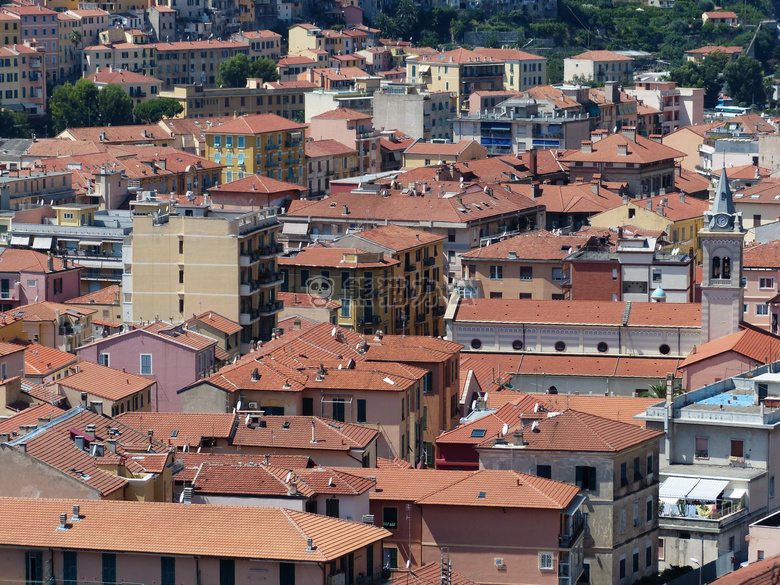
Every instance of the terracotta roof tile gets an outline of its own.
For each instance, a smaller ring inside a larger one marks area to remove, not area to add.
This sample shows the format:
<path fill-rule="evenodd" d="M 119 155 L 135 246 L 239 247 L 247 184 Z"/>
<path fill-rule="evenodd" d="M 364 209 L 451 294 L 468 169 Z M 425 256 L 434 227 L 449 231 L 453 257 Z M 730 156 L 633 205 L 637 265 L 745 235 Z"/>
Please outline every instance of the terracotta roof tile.
<path fill-rule="evenodd" d="M 371 115 L 348 108 L 344 107 L 340 107 L 323 113 L 313 117 L 312 119 L 330 119 L 357 120 L 371 119 Z"/>
<path fill-rule="evenodd" d="M 491 62 L 499 64 L 503 62 L 497 59 L 490 60 L 490 57 L 477 52 L 462 48 L 424 56 L 419 59 L 419 63 L 455 63 L 459 64 L 472 63 L 489 63 Z"/>
<path fill-rule="evenodd" d="M 76 356 L 71 353 L 65 352 L 36 343 L 29 342 L 17 341 L 13 342 L 18 345 L 21 349 L 25 349 L 25 376 L 45 376 L 76 362 Z"/>
<path fill-rule="evenodd" d="M 742 179 L 751 180 L 749 179 L 760 180 L 769 176 L 770 177 L 771 169 L 750 164 L 727 168 L 727 176 L 729 180 Z M 712 174 L 719 177 L 723 169 L 713 169 Z"/>
<path fill-rule="evenodd" d="M 325 450 L 332 451 L 345 451 L 366 449 L 378 436 L 378 431 L 369 427 L 348 423 L 338 422 L 311 416 L 263 416 L 266 427 L 249 428 L 245 421 L 240 420 L 234 435 L 233 444 L 248 447 L 273 448 L 278 453 L 278 449 L 303 449 L 314 452 Z M 314 427 L 315 444 L 311 442 L 312 427 Z"/>
<path fill-rule="evenodd" d="M 384 268 L 398 265 L 400 261 L 375 253 L 370 253 L 360 249 L 350 248 L 332 248 L 321 245 L 312 245 L 304 248 L 294 257 L 278 257 L 278 266 L 300 266 L 346 268 Z M 346 259 L 348 255 L 356 256 L 356 261 Z"/>
<path fill-rule="evenodd" d="M 65 402 L 65 397 L 59 395 L 55 392 L 31 381 L 23 378 L 21 382 L 21 386 L 22 392 L 43 403 L 57 405 Z"/>
<path fill-rule="evenodd" d="M 64 413 L 65 410 L 50 404 L 34 404 L 29 407 L 9 417 L 0 419 L 0 433 L 5 433 L 10 434 L 12 439 L 16 437 L 21 426 L 28 426 L 40 424 L 39 419 L 44 418 L 52 419 Z"/>
<path fill-rule="evenodd" d="M 742 566 L 733 572 L 719 578 L 712 582 L 712 585 L 771 585 L 777 582 L 778 576 L 780 573 L 780 558 L 776 556 L 768 559 L 755 561 L 746 566 Z"/>
<path fill-rule="evenodd" d="M 416 142 L 405 151 L 405 154 L 426 155 L 454 156 L 459 155 L 470 145 L 477 141 L 465 139 L 467 140 L 462 140 L 457 143 L 446 143 Z"/>
<path fill-rule="evenodd" d="M 156 382 L 152 379 L 143 377 L 138 375 L 132 374 L 90 362 L 83 361 L 78 363 L 78 372 L 57 380 L 56 384 L 81 392 L 85 392 L 98 397 L 113 401 L 120 400 L 149 388 Z"/>
<path fill-rule="evenodd" d="M 708 45 L 700 48 L 685 51 L 685 55 L 693 55 L 698 54 L 706 56 L 718 52 L 729 54 L 740 54 L 745 49 L 740 46 L 722 46 Z"/>
<path fill-rule="evenodd" d="M 258 193 L 266 194 L 283 193 L 291 191 L 306 192 L 307 188 L 291 183 L 256 174 L 252 174 L 244 178 L 210 188 L 210 192 L 220 193 L 225 192 Z"/>
<path fill-rule="evenodd" d="M 680 369 L 727 352 L 734 352 L 762 364 L 772 362 L 780 352 L 780 337 L 761 329 L 750 327 L 745 327 L 740 331 L 695 347 L 694 351 L 690 353 L 680 365 Z"/>
<path fill-rule="evenodd" d="M 65 301 L 65 304 L 87 305 L 91 304 L 100 305 L 120 305 L 121 286 L 117 285 L 112 285 L 94 292 L 72 299 Z"/>
<path fill-rule="evenodd" d="M 402 469 L 412 469 L 413 465 L 409 462 L 400 458 L 388 459 L 380 457 L 377 457 L 376 463 L 376 467 L 380 469 L 393 469 L 397 468 Z"/>
<path fill-rule="evenodd" d="M 446 236 L 396 225 L 391 224 L 370 229 L 366 229 L 354 235 L 358 238 L 389 249 L 396 252 L 400 252 L 424 245 L 445 240 Z"/>
<path fill-rule="evenodd" d="M 248 44 L 232 40 L 228 40 L 222 41 L 215 39 L 214 40 L 194 41 L 163 42 L 154 44 L 142 45 L 146 47 L 156 48 L 157 52 L 180 51 L 211 49 L 217 50 L 226 49 L 249 49 Z"/>
<path fill-rule="evenodd" d="M 162 321 L 154 321 L 141 328 L 144 330 L 175 341 L 175 342 L 186 346 L 196 350 L 201 350 L 216 345 L 217 341 L 212 338 L 194 331 L 189 330 L 181 326 L 172 324 Z"/>
<path fill-rule="evenodd" d="M 686 154 L 670 147 L 641 136 L 636 136 L 636 141 L 629 139 L 620 134 L 612 134 L 592 144 L 592 153 L 584 153 L 580 150 L 575 150 L 564 156 L 562 160 L 569 163 L 579 161 L 584 163 L 611 162 L 641 164 L 648 164 L 685 157 Z M 618 147 L 627 146 L 627 155 L 618 155 Z"/>
<path fill-rule="evenodd" d="M 393 583 L 397 585 L 441 585 L 443 572 L 441 563 L 429 563 L 429 564 L 403 572 L 393 577 Z M 474 582 L 449 568 L 447 571 L 449 585 L 476 585 Z"/>
<path fill-rule="evenodd" d="M 742 134 L 749 134 L 774 133 L 776 132 L 774 125 L 758 114 L 750 113 L 731 118 L 725 121 L 719 122 L 717 126 L 710 130 L 711 133 L 717 134 L 721 131 L 729 135 L 737 129 Z"/>
<path fill-rule="evenodd" d="M 221 125 L 215 125 L 206 130 L 205 134 L 237 134 L 252 135 L 270 132 L 293 131 L 305 129 L 305 125 L 296 123 L 274 114 L 261 114 L 245 116 L 230 120 Z"/>
<path fill-rule="evenodd" d="M 523 51 L 516 49 L 495 49 L 478 47 L 474 49 L 476 53 L 490 57 L 498 61 L 538 60 L 546 60 L 545 57 Z"/>
<path fill-rule="evenodd" d="M 127 412 L 114 418 L 118 421 L 143 433 L 153 429 L 155 439 L 167 445 L 179 447 L 187 445 L 193 448 L 200 447 L 202 439 L 229 439 L 232 435 L 233 429 L 237 421 L 236 415 L 229 413 L 178 413 L 156 412 Z"/>
<path fill-rule="evenodd" d="M 635 61 L 631 58 L 608 50 L 598 50 L 596 51 L 589 51 L 568 58 L 579 60 L 602 61 Z"/>
<path fill-rule="evenodd" d="M 198 453 L 194 451 L 184 451 L 176 453 L 176 459 L 183 464 L 184 468 L 183 472 L 175 477 L 175 482 L 191 482 L 202 464 L 215 465 L 269 465 L 289 470 L 296 469 L 301 469 L 314 466 L 309 457 L 304 455 L 256 454 L 222 453 L 206 452 Z"/>
<path fill-rule="evenodd" d="M 383 336 L 381 340 L 367 336 L 369 346 L 365 354 L 366 361 L 375 362 L 437 362 L 444 361 L 459 353 L 463 347 L 461 344 L 432 337 L 418 336 Z"/>
<path fill-rule="evenodd" d="M 5 248 L 0 253 L 0 273 L 15 273 L 23 271 L 30 272 L 50 273 L 65 270 L 70 270 L 70 268 L 65 269 L 61 258 L 53 257 L 53 270 L 48 270 L 48 256 L 37 251 L 25 249 Z"/>
<path fill-rule="evenodd" d="M 709 12 L 703 13 L 710 19 L 720 20 L 723 19 L 738 19 L 736 13 L 726 11 L 722 12 L 718 11 L 719 12 Z"/>
<path fill-rule="evenodd" d="M 345 555 L 359 550 L 390 535 L 387 530 L 355 522 L 278 508 L 199 505 L 183 506 L 179 504 L 148 502 L 78 500 L 4 499 L 2 505 L 6 512 L 0 520 L 0 531 L 7 536 L 0 537 L 0 546 L 41 547 L 99 550 L 109 540 L 114 551 L 158 555 L 193 555 L 205 557 L 264 559 L 292 562 L 332 562 Z M 61 511 L 70 511 L 73 504 L 79 504 L 81 521 L 70 524 L 67 531 L 55 531 Z M 248 525 L 259 534 L 272 534 L 273 538 L 234 538 L 238 534 L 246 533 Z M 307 552 L 307 539 L 312 539 L 314 552 Z"/>
<path fill-rule="evenodd" d="M 761 244 L 758 244 L 746 247 L 744 253 L 743 266 L 746 268 L 780 268 L 780 241 L 775 240 Z"/>
<path fill-rule="evenodd" d="M 153 83 L 162 84 L 161 80 L 123 69 L 116 69 L 112 70 L 107 68 L 101 70 L 86 77 L 92 81 L 97 83 L 118 84 L 145 83 Z"/>
<path fill-rule="evenodd" d="M 59 315 L 69 314 L 78 317 L 91 315 L 97 312 L 95 309 L 89 309 L 47 301 L 27 305 L 23 305 L 13 310 L 12 313 L 27 322 L 55 321 Z"/>
<path fill-rule="evenodd" d="M 312 158 L 324 157 L 329 156 L 357 153 L 355 149 L 333 139 L 307 141 L 305 145 L 306 156 Z"/>
<path fill-rule="evenodd" d="M 541 230 L 508 238 L 496 243 L 481 247 L 461 255 L 461 258 L 487 260 L 508 260 L 512 255 L 512 259 L 533 260 L 561 260 L 570 254 L 572 250 L 584 245 L 590 240 L 590 236 L 584 236 L 577 233 L 559 236 L 545 230 Z"/>
<path fill-rule="evenodd" d="M 185 323 L 189 325 L 191 323 L 196 321 L 228 335 L 234 334 L 239 332 L 243 329 L 238 323 L 219 314 L 213 311 L 209 311 L 201 314 L 186 321 Z"/>

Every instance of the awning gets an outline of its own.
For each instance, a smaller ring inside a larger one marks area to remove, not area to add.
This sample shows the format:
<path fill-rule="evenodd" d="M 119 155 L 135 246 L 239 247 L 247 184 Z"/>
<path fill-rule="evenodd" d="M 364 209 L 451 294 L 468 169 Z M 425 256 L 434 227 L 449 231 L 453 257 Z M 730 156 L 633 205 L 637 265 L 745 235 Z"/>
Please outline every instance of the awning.
<path fill-rule="evenodd" d="M 742 488 L 729 488 L 722 493 L 724 498 L 740 500 L 746 493 L 746 489 Z"/>
<path fill-rule="evenodd" d="M 98 246 L 102 245 L 102 241 L 98 240 L 80 240 L 79 242 L 79 246 Z"/>
<path fill-rule="evenodd" d="M 35 236 L 33 244 L 31 248 L 41 250 L 50 250 L 52 245 L 52 237 L 47 237 Z"/>
<path fill-rule="evenodd" d="M 421 65 L 420 68 L 420 74 L 426 73 L 430 71 L 430 65 Z"/>
<path fill-rule="evenodd" d="M 103 268 L 103 260 L 77 258 L 74 262 L 78 265 L 85 268 Z"/>
<path fill-rule="evenodd" d="M 309 228 L 309 223 L 304 223 L 284 222 L 283 227 L 282 233 L 288 235 L 307 235 Z"/>
<path fill-rule="evenodd" d="M 659 497 L 662 499 L 676 500 L 686 498 L 691 490 L 695 487 L 699 480 L 698 478 L 681 477 L 669 476 L 659 488 Z"/>
<path fill-rule="evenodd" d="M 11 240 L 10 245 L 15 246 L 29 246 L 29 236 L 12 236 Z"/>
<path fill-rule="evenodd" d="M 35 110 L 40 107 L 38 104 L 27 102 L 22 102 L 22 106 L 27 109 L 30 109 Z"/>
<path fill-rule="evenodd" d="M 706 501 L 715 501 L 728 484 L 729 480 L 705 479 L 700 479 L 692 491 L 687 495 L 688 499 Z"/>

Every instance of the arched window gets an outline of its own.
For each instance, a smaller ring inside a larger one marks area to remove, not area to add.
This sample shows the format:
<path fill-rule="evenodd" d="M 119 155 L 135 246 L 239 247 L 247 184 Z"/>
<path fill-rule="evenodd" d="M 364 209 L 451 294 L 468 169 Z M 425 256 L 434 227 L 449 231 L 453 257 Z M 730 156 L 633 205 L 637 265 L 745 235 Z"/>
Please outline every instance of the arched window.
<path fill-rule="evenodd" d="M 720 257 L 715 256 L 712 261 L 712 279 L 720 279 L 721 266 Z"/>
<path fill-rule="evenodd" d="M 730 279 L 730 258 L 727 256 L 723 258 L 722 267 L 722 278 L 725 279 Z"/>

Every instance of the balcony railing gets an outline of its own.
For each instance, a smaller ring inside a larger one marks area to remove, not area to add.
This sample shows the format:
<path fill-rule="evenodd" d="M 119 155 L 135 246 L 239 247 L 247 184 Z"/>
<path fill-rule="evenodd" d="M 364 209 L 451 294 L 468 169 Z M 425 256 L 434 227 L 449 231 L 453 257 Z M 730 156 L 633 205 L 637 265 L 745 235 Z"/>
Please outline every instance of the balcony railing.
<path fill-rule="evenodd" d="M 269 316 L 279 312 L 283 310 L 284 306 L 283 301 L 280 300 L 267 303 L 258 309 L 257 310 L 259 317 Z"/>
<path fill-rule="evenodd" d="M 430 267 L 434 265 L 436 260 L 434 256 L 429 256 L 424 259 L 423 264 L 426 267 Z"/>
<path fill-rule="evenodd" d="M 409 263 L 405 265 L 405 271 L 408 272 L 413 272 L 417 270 L 417 267 L 415 263 Z"/>
<path fill-rule="evenodd" d="M 665 518 L 674 518 L 696 520 L 719 520 L 746 510 L 740 501 L 724 499 L 720 499 L 711 503 L 701 504 L 696 504 L 683 500 L 679 500 L 675 503 L 661 502 L 659 505 L 659 516 Z"/>
<path fill-rule="evenodd" d="M 446 307 L 445 307 L 438 306 L 433 308 L 432 313 L 434 317 L 439 317 L 444 315 L 446 311 Z"/>
<path fill-rule="evenodd" d="M 570 534 L 563 534 L 559 535 L 559 543 L 561 548 L 571 548 L 581 534 L 584 528 L 584 517 L 578 515 L 573 518 Z"/>

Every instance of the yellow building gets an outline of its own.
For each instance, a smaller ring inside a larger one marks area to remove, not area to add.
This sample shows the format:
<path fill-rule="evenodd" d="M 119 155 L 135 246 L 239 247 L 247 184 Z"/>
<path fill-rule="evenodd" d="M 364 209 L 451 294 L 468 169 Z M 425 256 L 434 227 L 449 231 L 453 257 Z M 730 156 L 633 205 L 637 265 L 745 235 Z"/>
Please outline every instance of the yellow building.
<path fill-rule="evenodd" d="M 129 95 L 134 106 L 148 100 L 157 98 L 160 92 L 161 82 L 160 80 L 122 69 L 114 69 L 112 65 L 109 68 L 100 70 L 91 75 L 87 76 L 101 90 L 110 84 L 119 85 L 125 93 Z"/>
<path fill-rule="evenodd" d="M 4 13 L 0 13 L 0 39 L 3 39 L 3 45 L 10 45 L 19 44 L 20 35 L 19 34 L 19 26 L 20 18 L 17 14 Z"/>
<path fill-rule="evenodd" d="M 158 96 L 177 100 L 182 105 L 183 110 L 179 117 L 209 118 L 213 117 L 255 114 L 273 114 L 290 119 L 296 116 L 303 116 L 305 109 L 305 94 L 314 88 L 282 87 L 272 87 L 272 84 L 259 84 L 259 79 L 247 79 L 247 87 L 239 88 L 205 88 L 199 85 L 176 85 L 169 91 L 162 91 Z M 203 124 L 209 124 L 208 119 Z"/>
<path fill-rule="evenodd" d="M 344 54 L 344 36 L 339 32 L 332 30 L 323 30 L 313 25 L 306 23 L 292 25 L 288 30 L 288 55 L 299 55 L 308 50 L 320 49 L 325 51 L 330 55 Z"/>
<path fill-rule="evenodd" d="M 276 208 L 265 208 L 261 210 L 237 214 L 207 213 L 201 217 L 180 215 L 135 217 L 129 256 L 126 260 L 126 271 L 123 282 L 123 318 L 126 323 L 138 323 L 160 317 L 178 323 L 210 310 L 241 324 L 241 353 L 248 353 L 252 342 L 270 339 L 277 322 L 277 315 L 283 308 L 277 297 L 281 276 L 277 270 L 276 256 L 283 249 L 277 242 L 279 227 Z"/>
<path fill-rule="evenodd" d="M 690 247 L 696 254 L 700 247 L 698 233 L 704 226 L 703 213 L 709 210 L 709 201 L 686 196 L 682 193 L 672 193 L 640 200 L 631 200 L 616 208 L 591 216 L 589 222 L 591 226 L 606 228 L 625 225 L 632 225 L 646 230 L 665 231 L 671 243 L 666 249 L 680 248 L 682 253 L 686 253 Z"/>
<path fill-rule="evenodd" d="M 338 299 L 341 305 L 337 325 L 370 335 L 376 331 L 390 332 L 394 330 L 394 304 L 392 300 L 396 289 L 390 284 L 395 282 L 400 262 L 379 252 L 367 252 L 363 249 L 326 247 L 321 245 L 314 245 L 302 249 L 296 257 L 279 257 L 279 266 L 283 277 L 282 291 L 303 294 L 313 294 L 329 299 Z"/>
<path fill-rule="evenodd" d="M 496 91 L 504 88 L 504 79 L 505 65 L 503 61 L 466 49 L 462 48 L 428 56 L 422 56 L 416 59 L 407 59 L 407 82 L 413 84 L 424 83 L 429 91 L 448 91 L 457 94 L 458 110 L 467 108 L 467 98 L 475 91 Z"/>
<path fill-rule="evenodd" d="M 104 45 L 97 45 L 84 48 L 82 55 L 82 72 L 84 76 L 90 75 L 101 69 L 111 66 L 116 69 L 125 69 L 153 77 L 157 71 L 155 66 L 156 60 L 156 49 L 154 45 L 147 45 L 123 42 Z"/>
<path fill-rule="evenodd" d="M 73 43 L 72 38 L 73 31 L 79 31 L 81 34 L 80 19 L 70 14 L 60 12 L 57 14 L 58 26 L 58 40 L 60 77 L 75 75 L 79 76 L 81 71 L 80 62 L 80 46 Z"/>
<path fill-rule="evenodd" d="M 524 91 L 537 86 L 547 85 L 547 58 L 515 49 L 498 49 L 476 48 L 475 52 L 487 58 L 504 62 L 504 70 L 503 89 L 509 91 Z"/>
<path fill-rule="evenodd" d="M 222 172 L 223 184 L 241 179 L 250 174 L 262 174 L 275 179 L 306 186 L 306 171 L 304 156 L 304 135 L 305 125 L 292 122 L 282 117 L 270 113 L 241 117 L 220 126 L 213 127 L 206 133 L 206 158 L 225 166 Z"/>
<path fill-rule="evenodd" d="M 406 149 L 403 154 L 403 167 L 408 168 L 417 168 L 433 164 L 465 162 L 471 160 L 487 158 L 487 149 L 475 140 L 462 140 L 457 143 L 436 143 L 417 141 Z"/>
<path fill-rule="evenodd" d="M 390 324 L 383 332 L 398 335 L 421 335 L 438 337 L 445 332 L 443 317 L 447 303 L 447 292 L 443 282 L 444 242 L 448 237 L 424 231 L 390 224 L 339 238 L 334 245 L 340 248 L 355 248 L 372 252 L 380 252 L 398 262 L 393 280 L 383 284 L 392 310 Z M 338 298 L 343 310 L 344 304 L 350 302 L 349 295 L 345 294 Z"/>
<path fill-rule="evenodd" d="M 79 0 L 44 0 L 44 6 L 49 9 L 59 12 L 63 12 L 69 10 L 79 10 Z"/>
<path fill-rule="evenodd" d="M 219 73 L 219 67 L 220 63 L 240 53 L 249 55 L 249 44 L 231 40 L 224 41 L 210 40 L 198 41 L 161 42 L 151 46 L 156 47 L 156 70 L 146 74 L 162 80 L 164 89 L 172 89 L 175 84 L 201 84 L 214 86 Z"/>

